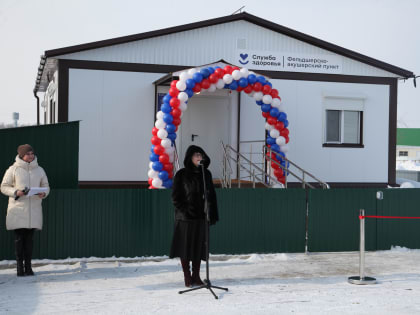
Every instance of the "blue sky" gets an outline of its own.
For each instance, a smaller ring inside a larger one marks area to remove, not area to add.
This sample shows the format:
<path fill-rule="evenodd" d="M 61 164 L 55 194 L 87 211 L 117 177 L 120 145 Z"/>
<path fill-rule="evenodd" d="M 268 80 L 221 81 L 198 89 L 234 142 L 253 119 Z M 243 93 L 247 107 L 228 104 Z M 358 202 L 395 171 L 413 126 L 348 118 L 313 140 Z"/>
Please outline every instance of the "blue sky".
<path fill-rule="evenodd" d="M 20 123 L 31 124 L 36 123 L 36 101 L 32 93 L 40 57 L 46 50 L 144 32 L 228 15 L 243 6 L 249 13 L 321 39 L 411 71 L 420 75 L 420 1 L 414 0 L 340 0 L 320 0 L 316 1 L 304 0 L 286 1 L 282 0 L 264 1 L 191 1 L 93 0 L 74 0 L 70 1 L 58 0 L 0 0 L 0 36 L 1 40 L 0 59 L 1 64 L 0 87 L 2 103 L 0 107 L 0 122 L 12 123 L 12 111 L 20 112 Z M 415 90 L 412 80 L 399 83 L 398 108 L 398 127 L 420 127 L 420 77 L 418 86 Z"/>

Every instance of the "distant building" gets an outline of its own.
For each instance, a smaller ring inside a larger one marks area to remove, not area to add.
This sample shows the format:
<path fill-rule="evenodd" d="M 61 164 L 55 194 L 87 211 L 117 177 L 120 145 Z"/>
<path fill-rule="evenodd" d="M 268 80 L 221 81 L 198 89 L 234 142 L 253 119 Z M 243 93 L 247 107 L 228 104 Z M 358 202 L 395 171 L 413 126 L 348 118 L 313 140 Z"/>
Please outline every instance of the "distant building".
<path fill-rule="evenodd" d="M 420 128 L 397 128 L 397 153 L 396 157 L 397 161 L 411 160 L 412 161 L 420 161 Z"/>

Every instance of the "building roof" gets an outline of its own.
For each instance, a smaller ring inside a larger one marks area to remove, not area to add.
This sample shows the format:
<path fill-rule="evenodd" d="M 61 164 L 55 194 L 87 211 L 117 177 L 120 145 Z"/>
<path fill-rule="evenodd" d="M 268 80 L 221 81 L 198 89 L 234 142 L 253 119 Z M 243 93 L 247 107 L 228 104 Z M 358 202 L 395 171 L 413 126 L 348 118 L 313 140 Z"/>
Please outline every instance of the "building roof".
<path fill-rule="evenodd" d="M 398 128 L 397 131 L 397 145 L 402 146 L 416 146 L 420 147 L 420 128 Z"/>
<path fill-rule="evenodd" d="M 352 59 L 389 72 L 405 78 L 409 78 L 414 77 L 414 73 L 410 71 L 398 67 L 333 44 L 305 34 L 261 18 L 245 12 L 237 14 L 226 16 L 178 26 L 132 35 L 110 39 L 45 51 L 44 58 L 49 59 L 58 56 L 88 50 L 100 48 L 127 43 L 180 32 L 241 20 L 246 21 L 282 34 L 312 45 Z M 41 82 L 44 77 L 39 78 L 39 71 L 35 91 L 37 91 Z M 41 58 L 42 71 L 45 63 Z"/>

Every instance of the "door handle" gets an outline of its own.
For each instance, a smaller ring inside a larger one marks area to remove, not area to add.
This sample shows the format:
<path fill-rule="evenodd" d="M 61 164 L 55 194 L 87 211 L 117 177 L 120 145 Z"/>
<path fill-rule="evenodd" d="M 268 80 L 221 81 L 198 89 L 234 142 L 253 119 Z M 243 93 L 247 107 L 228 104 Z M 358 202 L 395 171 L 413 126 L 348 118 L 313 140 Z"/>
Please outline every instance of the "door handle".
<path fill-rule="evenodd" d="M 191 137 L 191 141 L 193 142 L 195 137 L 198 137 L 200 135 L 192 134 Z"/>

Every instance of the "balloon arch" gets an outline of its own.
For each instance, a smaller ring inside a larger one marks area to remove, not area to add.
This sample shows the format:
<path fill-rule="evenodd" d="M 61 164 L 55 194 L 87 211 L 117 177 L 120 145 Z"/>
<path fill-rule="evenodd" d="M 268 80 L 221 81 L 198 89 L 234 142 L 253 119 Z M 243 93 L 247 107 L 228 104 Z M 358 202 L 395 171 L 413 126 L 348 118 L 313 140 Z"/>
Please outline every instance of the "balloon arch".
<path fill-rule="evenodd" d="M 181 122 L 182 113 L 187 109 L 187 102 L 194 94 L 203 91 L 213 92 L 217 89 L 227 89 L 245 92 L 256 100 L 256 104 L 261 107 L 262 115 L 266 120 L 265 128 L 267 132 L 266 145 L 272 149 L 272 159 L 285 166 L 286 162 L 283 158 L 288 150 L 289 134 L 287 116 L 277 90 L 272 88 L 272 84 L 263 76 L 259 76 L 245 68 L 233 67 L 228 65 L 223 68 L 217 67 L 205 67 L 200 70 L 195 68 L 182 72 L 179 76 L 179 80 L 172 80 L 168 94 L 164 95 L 162 107 L 156 116 L 155 126 L 152 130 L 151 149 L 148 177 L 149 189 L 166 188 L 172 188 L 173 168 L 176 133 Z M 272 162 L 273 173 L 280 182 L 285 183 L 285 175 L 281 167 Z"/>

